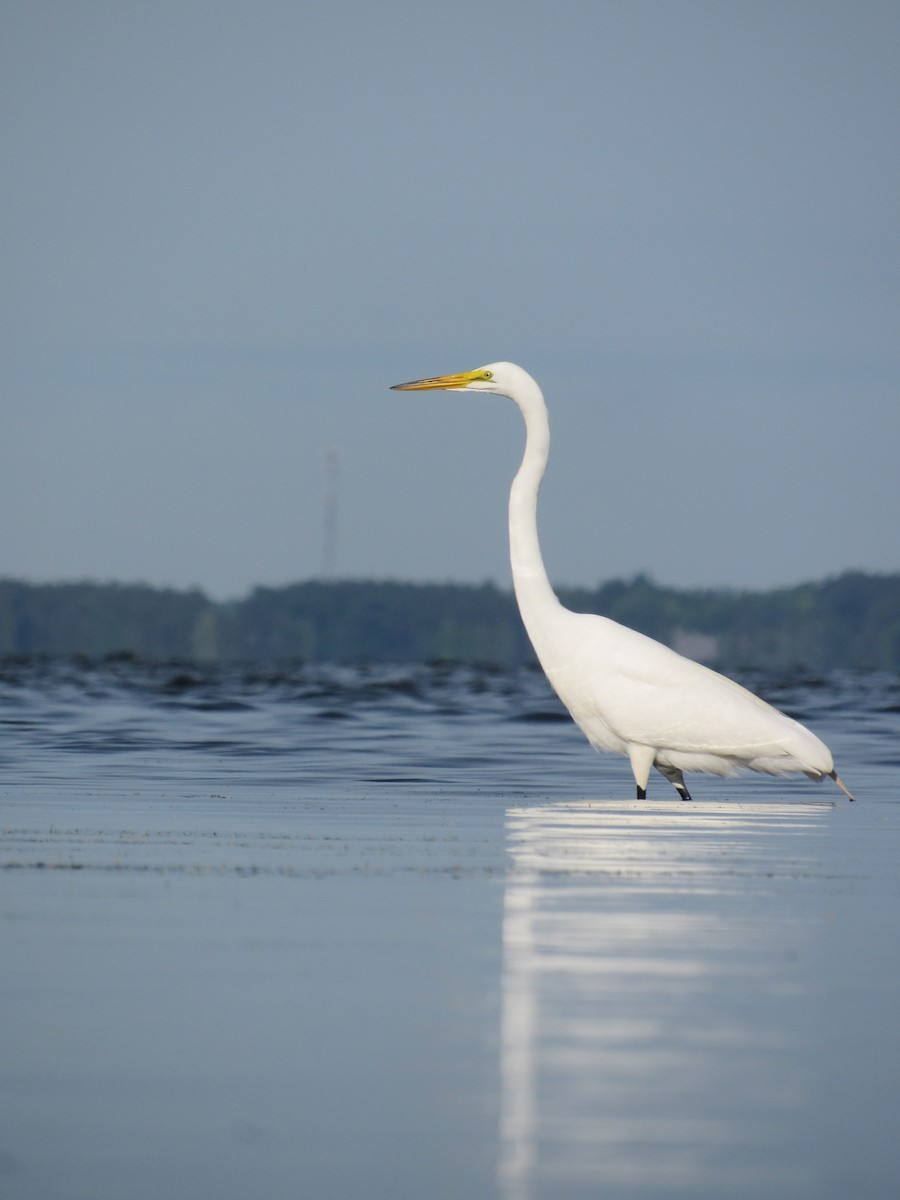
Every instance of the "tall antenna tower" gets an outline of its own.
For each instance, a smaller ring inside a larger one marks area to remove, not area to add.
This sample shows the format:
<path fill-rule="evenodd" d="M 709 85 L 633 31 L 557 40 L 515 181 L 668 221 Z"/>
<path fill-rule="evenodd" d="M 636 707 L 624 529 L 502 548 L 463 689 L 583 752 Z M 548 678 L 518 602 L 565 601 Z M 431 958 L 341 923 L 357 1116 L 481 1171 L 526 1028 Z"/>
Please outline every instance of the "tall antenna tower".
<path fill-rule="evenodd" d="M 326 579 L 331 579 L 335 576 L 337 560 L 338 509 L 340 453 L 338 448 L 331 446 L 325 450 L 325 470 L 324 493 L 323 525 L 322 575 Z"/>

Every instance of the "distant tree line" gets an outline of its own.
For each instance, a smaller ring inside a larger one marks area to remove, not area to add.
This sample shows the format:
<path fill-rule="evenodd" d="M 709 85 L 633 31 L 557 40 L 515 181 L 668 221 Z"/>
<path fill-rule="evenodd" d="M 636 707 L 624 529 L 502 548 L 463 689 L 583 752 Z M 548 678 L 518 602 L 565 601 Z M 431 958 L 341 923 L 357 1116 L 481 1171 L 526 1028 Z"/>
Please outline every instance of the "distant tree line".
<path fill-rule="evenodd" d="M 199 590 L 182 591 L 145 586 L 85 582 L 39 585 L 0 579 L 0 655 L 81 655 L 94 658 L 126 652 L 150 659 L 355 661 L 463 661 L 515 666 L 533 658 L 512 594 L 496 587 L 385 582 L 304 582 L 277 588 L 259 587 L 244 599 L 216 604 Z M 854 571 L 820 582 L 763 592 L 667 588 L 642 575 L 627 581 L 608 582 L 595 589 L 559 589 L 564 604 L 576 610 L 602 613 L 706 662 L 725 668 L 805 666 L 811 669 L 868 668 L 900 670 L 900 574 L 874 575 Z"/>

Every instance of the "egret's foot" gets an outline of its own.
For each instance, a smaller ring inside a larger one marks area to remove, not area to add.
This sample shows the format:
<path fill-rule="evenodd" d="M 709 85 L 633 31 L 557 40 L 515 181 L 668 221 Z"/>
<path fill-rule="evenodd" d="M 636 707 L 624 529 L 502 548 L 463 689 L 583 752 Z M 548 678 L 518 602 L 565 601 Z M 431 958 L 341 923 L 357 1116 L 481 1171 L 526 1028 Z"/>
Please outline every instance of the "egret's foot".
<path fill-rule="evenodd" d="M 646 800 L 646 790 L 638 785 L 636 789 L 636 800 Z"/>
<path fill-rule="evenodd" d="M 691 801 L 692 798 L 686 786 L 676 784 L 675 787 L 679 794 L 682 801 Z"/>

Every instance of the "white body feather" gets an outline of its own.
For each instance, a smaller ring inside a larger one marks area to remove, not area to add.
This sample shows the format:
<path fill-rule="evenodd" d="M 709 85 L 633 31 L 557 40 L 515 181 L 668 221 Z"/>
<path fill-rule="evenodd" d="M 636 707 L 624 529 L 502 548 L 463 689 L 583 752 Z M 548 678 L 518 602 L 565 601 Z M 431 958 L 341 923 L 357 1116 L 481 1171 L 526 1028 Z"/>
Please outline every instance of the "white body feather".
<path fill-rule="evenodd" d="M 558 616 L 536 637 L 536 650 L 551 684 L 592 745 L 600 749 L 628 754 L 642 775 L 637 781 L 645 788 L 650 765 L 666 766 L 685 771 L 729 775 L 743 766 L 781 776 L 798 771 L 819 779 L 833 771 L 830 750 L 811 732 L 736 683 L 638 633 L 599 616 L 570 613 L 561 608 Z"/>

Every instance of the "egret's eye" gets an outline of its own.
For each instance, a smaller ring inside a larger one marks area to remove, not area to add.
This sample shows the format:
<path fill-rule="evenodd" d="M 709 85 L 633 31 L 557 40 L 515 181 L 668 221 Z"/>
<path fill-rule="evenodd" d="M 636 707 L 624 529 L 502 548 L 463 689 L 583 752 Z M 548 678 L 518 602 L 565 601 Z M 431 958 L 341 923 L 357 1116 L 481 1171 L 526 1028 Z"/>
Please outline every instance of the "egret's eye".
<path fill-rule="evenodd" d="M 488 380 L 493 379 L 493 372 L 489 370 L 483 371 L 483 379 Z"/>

